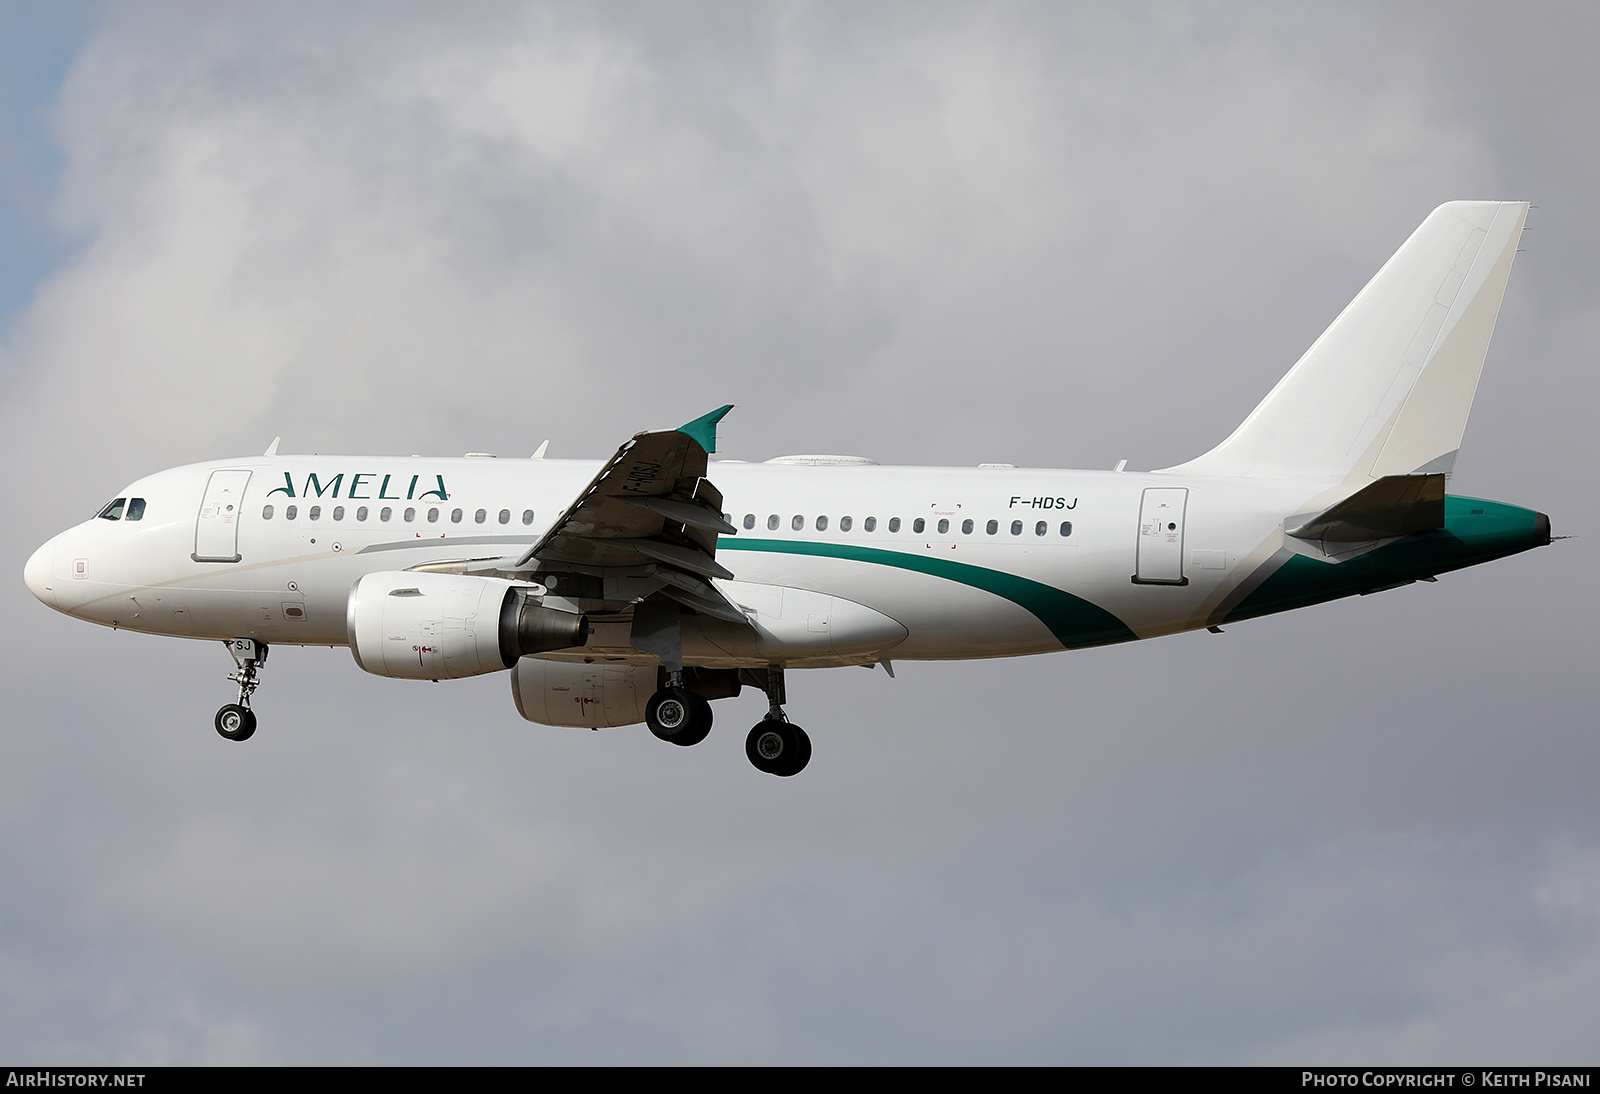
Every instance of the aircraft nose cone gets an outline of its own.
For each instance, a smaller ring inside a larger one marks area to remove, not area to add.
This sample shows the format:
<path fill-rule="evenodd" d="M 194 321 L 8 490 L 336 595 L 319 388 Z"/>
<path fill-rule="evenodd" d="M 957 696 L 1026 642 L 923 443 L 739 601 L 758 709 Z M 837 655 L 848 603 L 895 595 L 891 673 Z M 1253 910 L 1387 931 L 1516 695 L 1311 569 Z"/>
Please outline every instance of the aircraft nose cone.
<path fill-rule="evenodd" d="M 34 552 L 25 565 L 24 576 L 25 583 L 32 594 L 49 607 L 56 608 L 57 604 L 53 586 L 54 543 L 47 543 Z"/>

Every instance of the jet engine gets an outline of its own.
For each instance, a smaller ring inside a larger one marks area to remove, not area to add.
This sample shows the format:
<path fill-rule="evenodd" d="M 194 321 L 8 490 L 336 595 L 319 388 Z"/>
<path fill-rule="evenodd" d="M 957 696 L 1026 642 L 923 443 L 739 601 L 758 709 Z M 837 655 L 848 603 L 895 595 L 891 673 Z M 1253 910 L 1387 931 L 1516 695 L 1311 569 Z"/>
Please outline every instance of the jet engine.
<path fill-rule="evenodd" d="M 546 607 L 531 587 L 500 579 L 406 571 L 391 571 L 368 574 L 353 585 L 347 605 L 347 627 L 350 647 L 359 666 L 368 672 L 389 677 L 432 680 L 464 677 L 509 669 L 524 655 L 583 645 L 590 630 L 583 615 Z"/>
<path fill-rule="evenodd" d="M 629 725 L 645 721 L 645 706 L 658 686 L 658 668 L 652 665 L 604 664 L 573 664 L 528 657 L 516 662 L 511 677 L 513 696 L 519 713 L 527 720 L 545 725 L 580 727 L 595 729 Z"/>

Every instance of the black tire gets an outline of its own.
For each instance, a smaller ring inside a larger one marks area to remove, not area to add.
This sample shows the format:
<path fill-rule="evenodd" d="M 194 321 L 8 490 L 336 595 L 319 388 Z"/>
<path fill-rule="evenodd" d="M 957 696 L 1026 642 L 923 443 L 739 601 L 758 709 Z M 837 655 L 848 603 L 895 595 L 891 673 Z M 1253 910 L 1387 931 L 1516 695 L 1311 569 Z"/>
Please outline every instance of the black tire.
<path fill-rule="evenodd" d="M 681 736 L 692 736 L 697 728 L 697 696 L 683 688 L 666 687 L 659 690 L 648 701 L 645 712 L 645 720 L 651 732 L 661 740 L 674 742 Z M 705 709 L 706 730 L 709 731 L 709 705 Z"/>
<path fill-rule="evenodd" d="M 252 710 L 237 704 L 227 704 L 219 709 L 214 720 L 214 725 L 219 735 L 230 741 L 243 741 L 249 739 L 255 731 L 257 723 L 256 716 Z"/>
<path fill-rule="evenodd" d="M 670 739 L 673 744 L 686 747 L 698 744 L 704 740 L 711 730 L 713 717 L 709 702 L 702 697 L 691 693 L 692 704 L 692 718 L 690 726 L 680 731 Z"/>
<path fill-rule="evenodd" d="M 746 743 L 747 758 L 758 770 L 781 777 L 789 777 L 799 773 L 809 762 L 811 751 L 809 736 L 800 727 L 773 719 L 765 719 L 750 730 Z"/>
<path fill-rule="evenodd" d="M 808 764 L 812 754 L 812 746 L 809 736 L 801 727 L 791 724 L 787 726 L 796 738 L 796 749 L 789 764 L 782 769 L 773 773 L 783 777 L 789 777 L 800 773 Z"/>

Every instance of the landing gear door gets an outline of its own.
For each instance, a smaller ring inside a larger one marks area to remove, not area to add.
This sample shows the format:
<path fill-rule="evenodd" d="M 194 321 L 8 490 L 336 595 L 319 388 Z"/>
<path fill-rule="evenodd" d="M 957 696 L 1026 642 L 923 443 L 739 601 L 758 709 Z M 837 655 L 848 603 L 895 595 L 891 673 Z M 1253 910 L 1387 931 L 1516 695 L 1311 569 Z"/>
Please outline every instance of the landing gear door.
<path fill-rule="evenodd" d="M 1136 572 L 1131 581 L 1142 584 L 1188 585 L 1182 566 L 1185 512 L 1187 493 L 1186 488 L 1148 488 L 1143 491 L 1137 545 Z"/>
<path fill-rule="evenodd" d="M 252 472 L 248 470 L 218 470 L 212 472 L 206 488 L 197 519 L 193 560 L 199 562 L 238 562 L 241 557 L 238 550 L 238 525 L 245 489 Z"/>

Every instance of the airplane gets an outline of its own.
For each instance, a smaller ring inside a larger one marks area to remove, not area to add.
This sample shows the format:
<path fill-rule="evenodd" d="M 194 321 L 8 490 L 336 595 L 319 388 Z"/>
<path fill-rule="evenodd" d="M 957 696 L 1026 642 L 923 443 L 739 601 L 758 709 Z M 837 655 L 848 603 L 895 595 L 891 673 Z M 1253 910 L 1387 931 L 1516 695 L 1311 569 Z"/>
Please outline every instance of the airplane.
<path fill-rule="evenodd" d="M 785 715 L 787 670 L 928 660 L 1006 657 L 1085 648 L 1222 625 L 1348 596 L 1386 590 L 1551 543 L 1550 518 L 1526 508 L 1446 492 L 1529 205 L 1524 202 L 1449 202 L 1432 213 L 1242 423 L 1213 449 L 1183 464 L 1153 471 L 1024 469 L 1006 463 L 966 468 L 882 466 L 862 457 L 800 454 L 756 463 L 709 459 L 726 405 L 676 429 L 639 432 L 606 461 L 525 459 L 277 455 L 200 462 L 137 479 L 89 519 L 43 544 L 25 565 L 26 586 L 51 609 L 109 627 L 227 643 L 238 697 L 217 712 L 214 728 L 227 740 L 246 741 L 258 724 L 250 702 L 274 644 L 348 646 L 361 670 L 393 678 L 437 681 L 507 671 L 517 712 L 532 723 L 594 729 L 644 723 L 658 739 L 689 747 L 711 731 L 711 701 L 761 688 L 770 710 L 746 737 L 746 756 L 758 770 L 787 778 L 808 765 L 811 739 Z"/>

